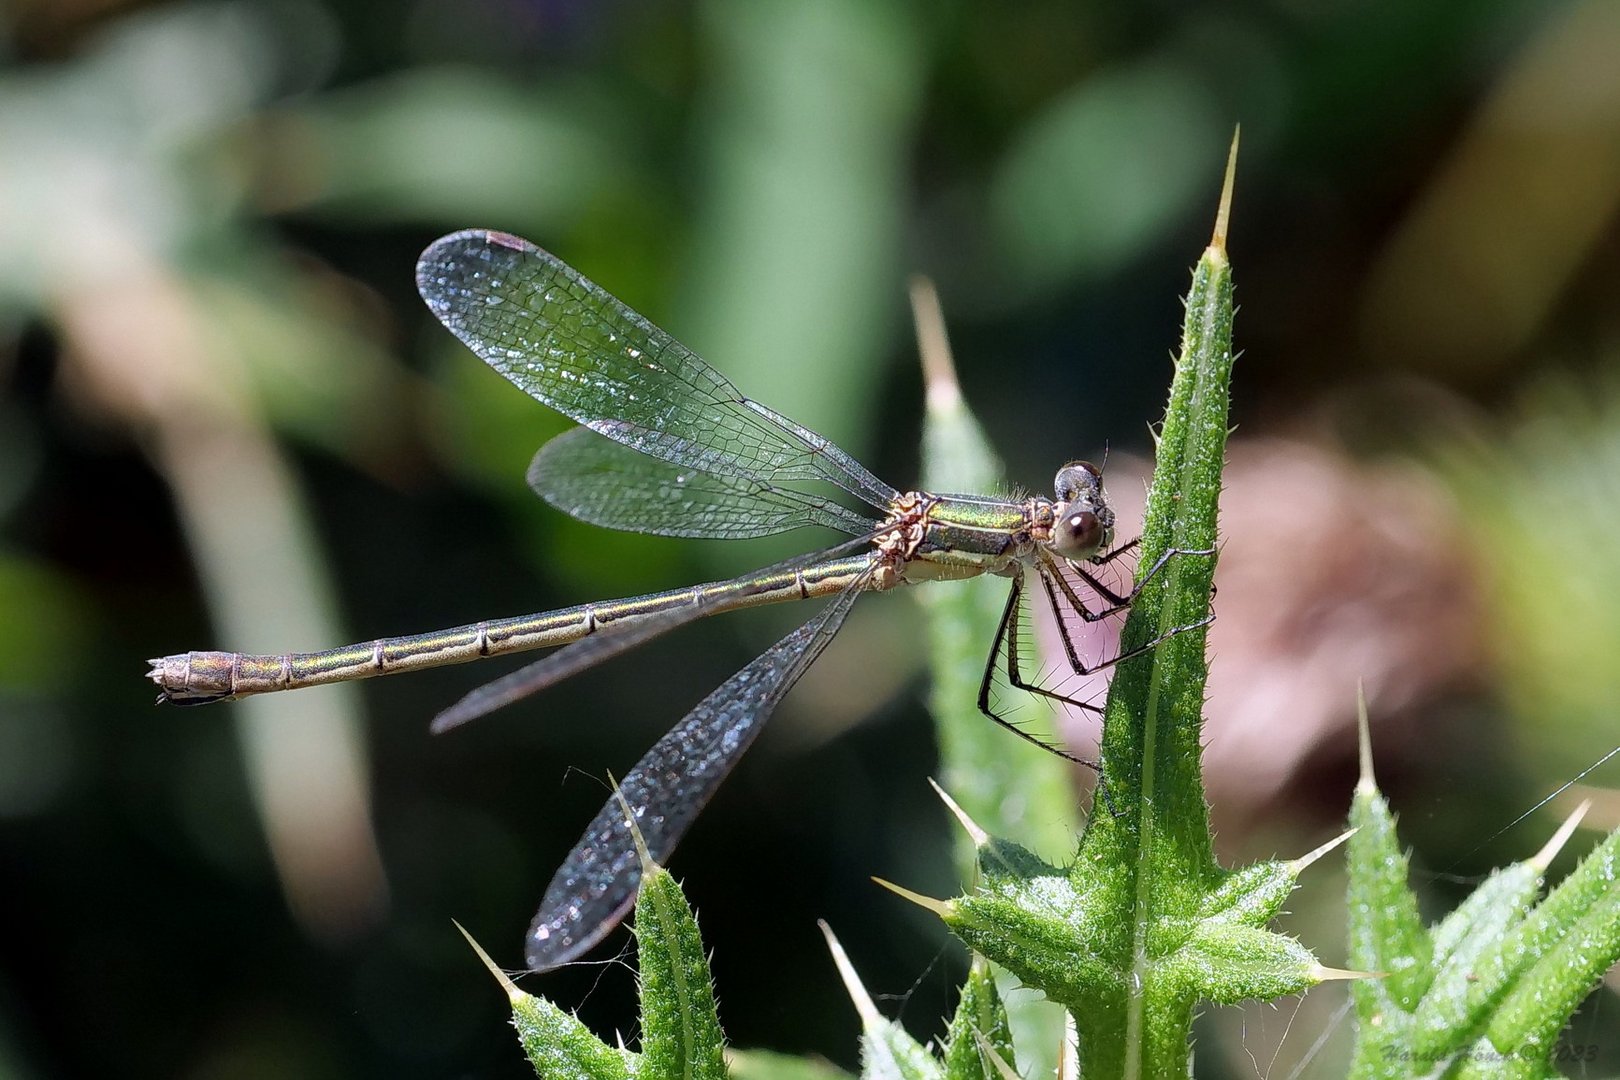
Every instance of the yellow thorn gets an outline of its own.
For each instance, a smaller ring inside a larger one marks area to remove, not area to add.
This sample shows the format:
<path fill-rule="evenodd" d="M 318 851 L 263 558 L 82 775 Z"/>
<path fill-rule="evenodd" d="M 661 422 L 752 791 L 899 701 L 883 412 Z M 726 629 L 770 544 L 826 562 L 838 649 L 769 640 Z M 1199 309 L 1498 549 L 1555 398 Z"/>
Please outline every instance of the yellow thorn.
<path fill-rule="evenodd" d="M 644 837 L 640 830 L 634 812 L 623 795 L 621 787 L 610 771 L 607 778 L 615 800 L 619 803 L 625 822 L 631 833 L 639 858 L 643 881 L 659 868 L 647 848 Z"/>
<path fill-rule="evenodd" d="M 981 1032 L 975 1028 L 972 1032 L 981 1055 L 991 1063 L 1003 1080 L 1021 1080 L 1018 1074 L 1000 1055 L 995 1048 Z"/>
<path fill-rule="evenodd" d="M 1388 978 L 1388 972 L 1367 972 L 1313 965 L 1309 972 L 1310 976 L 1318 982 L 1322 982 L 1338 980 L 1359 980 Z"/>
<path fill-rule="evenodd" d="M 1229 155 L 1218 212 L 1209 250 L 1223 262 L 1226 258 L 1226 246 L 1235 174 L 1235 169 L 1241 132 L 1241 124 L 1234 129 L 1234 136 L 1230 146 Z"/>
<path fill-rule="evenodd" d="M 934 414 L 951 414 L 961 409 L 962 399 L 937 290 L 929 278 L 919 275 L 911 277 L 909 290 L 920 357 L 924 373 L 927 409 Z"/>
<path fill-rule="evenodd" d="M 1538 853 L 1528 861 L 1541 873 L 1545 873 L 1552 860 L 1568 840 L 1592 806 L 1592 801 L 1588 799 L 1582 801 Z"/>
<path fill-rule="evenodd" d="M 884 1020 L 859 978 L 841 945 L 825 920 L 818 920 L 818 924 L 826 939 L 831 955 L 865 1029 L 874 1030 L 882 1026 Z"/>
<path fill-rule="evenodd" d="M 1374 775 L 1369 723 L 1364 684 L 1358 679 L 1358 740 L 1360 773 L 1356 791 L 1367 794 L 1375 793 L 1377 789 Z"/>
<path fill-rule="evenodd" d="M 459 922 L 452 920 L 453 924 L 466 940 L 486 967 L 505 991 L 510 1001 L 514 1003 L 526 996 L 506 974 L 503 970 L 499 968 L 481 946 Z"/>
<path fill-rule="evenodd" d="M 983 848 L 990 842 L 990 835 L 972 820 L 954 799 L 930 777 L 929 783 L 970 837 L 976 848 Z"/>
<path fill-rule="evenodd" d="M 928 897 L 911 891 L 886 880 L 873 876 L 871 880 L 883 887 L 944 919 L 955 914 L 956 908 L 951 902 Z"/>
<path fill-rule="evenodd" d="M 1296 875 L 1300 874 L 1304 869 L 1346 841 L 1359 830 L 1350 829 L 1291 862 L 1290 867 Z"/>

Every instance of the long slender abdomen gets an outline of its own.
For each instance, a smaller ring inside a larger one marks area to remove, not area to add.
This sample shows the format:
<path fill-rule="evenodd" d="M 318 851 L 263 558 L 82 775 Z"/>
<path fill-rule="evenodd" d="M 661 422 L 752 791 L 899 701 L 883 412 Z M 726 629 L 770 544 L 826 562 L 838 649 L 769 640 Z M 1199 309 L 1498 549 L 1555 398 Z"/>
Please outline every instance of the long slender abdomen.
<path fill-rule="evenodd" d="M 704 603 L 715 613 L 750 606 L 829 595 L 838 591 L 867 566 L 867 556 L 856 556 L 763 577 L 719 582 L 621 600 L 585 604 L 549 612 L 483 622 L 416 635 L 386 638 L 315 652 L 266 655 L 209 651 L 182 653 L 152 660 L 148 675 L 160 689 L 160 700 L 180 704 L 202 704 L 239 697 L 467 662 L 481 658 L 565 644 L 583 638 L 603 626 L 634 620 L 687 604 Z"/>

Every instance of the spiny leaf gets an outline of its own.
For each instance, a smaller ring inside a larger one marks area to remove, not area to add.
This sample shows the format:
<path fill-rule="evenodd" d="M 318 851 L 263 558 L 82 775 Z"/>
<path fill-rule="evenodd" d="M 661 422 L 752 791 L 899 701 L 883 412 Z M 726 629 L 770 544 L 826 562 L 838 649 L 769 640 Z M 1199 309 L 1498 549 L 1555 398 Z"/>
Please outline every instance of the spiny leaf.
<path fill-rule="evenodd" d="M 944 1058 L 944 1080 L 1000 1080 L 999 1070 L 990 1055 L 998 1057 L 1002 1065 L 1015 1068 L 1013 1041 L 1006 1011 L 986 962 L 981 958 L 975 958 L 947 1034 Z"/>
<path fill-rule="evenodd" d="M 648 861 L 643 848 L 643 873 L 635 911 L 642 1013 L 642 1054 L 607 1046 L 576 1019 L 545 1000 L 522 992 L 496 966 L 468 934 L 466 938 L 508 994 L 523 1048 L 538 1075 L 549 1080 L 626 1080 L 630 1077 L 677 1077 L 686 1080 L 727 1080 L 724 1046 L 707 960 L 693 913 L 674 879 L 662 868 Z"/>
<path fill-rule="evenodd" d="M 1620 832 L 1608 836 L 1539 906 L 1534 902 L 1553 854 L 1568 840 L 1584 808 L 1569 820 L 1536 858 L 1493 873 L 1461 906 L 1430 932 L 1420 925 L 1388 808 L 1373 782 L 1364 706 L 1362 711 L 1363 771 L 1352 814 L 1361 827 L 1352 844 L 1350 867 L 1350 936 L 1353 961 L 1399 973 L 1383 985 L 1368 982 L 1354 988 L 1359 1030 L 1351 1077 L 1396 1077 L 1442 1070 L 1456 1077 L 1554 1076 L 1558 1039 L 1577 1007 L 1608 968 L 1620 961 Z"/>
<path fill-rule="evenodd" d="M 518 1032 L 521 1046 L 538 1076 L 560 1080 L 627 1080 L 637 1072 L 638 1055 L 602 1043 L 576 1018 L 548 1001 L 520 990 L 464 928 L 457 924 L 457 928 L 506 993 L 513 1012 L 513 1023 Z"/>
<path fill-rule="evenodd" d="M 1418 913 L 1416 899 L 1407 885 L 1409 863 L 1396 838 L 1394 818 L 1384 800 L 1364 777 L 1354 796 L 1350 820 L 1358 831 L 1349 844 L 1350 963 L 1362 969 L 1387 973 L 1387 980 L 1356 987 L 1358 999 L 1412 1013 L 1432 980 L 1432 943 Z"/>
<path fill-rule="evenodd" d="M 1560 1031 L 1603 973 L 1620 960 L 1620 834 L 1620 830 L 1603 840 L 1580 864 L 1503 943 L 1503 950 L 1519 958 L 1513 987 L 1495 1010 L 1485 1034 L 1497 1049 L 1506 1052 L 1537 1048 L 1550 1057 Z"/>
<path fill-rule="evenodd" d="M 694 915 L 670 873 L 655 865 L 646 867 L 634 917 L 641 985 L 643 1074 L 650 1076 L 680 1077 L 689 1080 L 725 1080 L 724 1045 L 708 964 Z"/>

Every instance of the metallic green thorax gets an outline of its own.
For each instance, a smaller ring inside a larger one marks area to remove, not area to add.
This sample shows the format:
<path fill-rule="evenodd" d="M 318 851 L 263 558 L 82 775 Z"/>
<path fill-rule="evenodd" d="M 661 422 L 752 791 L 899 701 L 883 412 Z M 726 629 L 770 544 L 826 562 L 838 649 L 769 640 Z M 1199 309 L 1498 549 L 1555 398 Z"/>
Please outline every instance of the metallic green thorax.
<path fill-rule="evenodd" d="M 935 496 L 926 511 L 923 539 L 912 554 L 913 561 L 906 574 L 910 580 L 959 579 L 987 573 L 1004 575 L 1014 572 L 1050 527 L 1053 509 L 1049 500 L 1038 498 L 1017 502 L 972 495 Z"/>

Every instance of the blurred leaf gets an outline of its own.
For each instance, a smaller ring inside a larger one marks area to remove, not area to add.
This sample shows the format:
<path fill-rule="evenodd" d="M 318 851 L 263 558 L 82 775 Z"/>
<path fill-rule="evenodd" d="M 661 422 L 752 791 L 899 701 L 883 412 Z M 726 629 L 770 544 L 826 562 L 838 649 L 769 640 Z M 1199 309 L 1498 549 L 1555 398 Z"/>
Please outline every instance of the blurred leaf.
<path fill-rule="evenodd" d="M 264 14 L 248 5 L 177 5 L 116 23 L 73 63 L 5 72 L 0 88 L 0 200 L 0 298 L 37 309 L 63 293 L 115 283 L 131 259 L 174 258 L 194 236 L 229 214 L 236 194 L 227 174 L 209 171 L 197 148 L 245 115 L 277 82 L 276 36 Z"/>
<path fill-rule="evenodd" d="M 904 169 L 918 102 L 922 69 L 917 33 L 906 5 L 855 0 L 709 0 L 702 25 L 714 55 L 714 80 L 698 101 L 704 127 L 706 187 L 682 291 L 689 317 L 680 319 L 682 339 L 733 377 L 745 392 L 858 452 L 870 439 L 884 335 L 899 296 L 894 264 L 900 240 Z"/>
<path fill-rule="evenodd" d="M 984 668 L 1007 597 L 1008 584 L 1001 578 L 981 577 L 920 590 L 916 593 L 928 616 L 931 686 L 929 706 L 935 717 L 945 786 L 971 818 L 987 829 L 1052 853 L 1069 847 L 1079 822 L 1079 805 L 1072 782 L 1072 764 L 1042 748 L 1015 737 L 986 718 L 976 705 Z M 947 347 L 942 336 L 937 341 L 945 351 L 929 374 L 928 406 L 923 429 L 923 488 L 935 492 L 993 492 L 1006 487 L 1001 465 L 955 384 Z M 973 866 L 970 843 L 964 847 L 965 869 Z"/>
<path fill-rule="evenodd" d="M 194 291 L 191 309 L 198 317 L 198 331 L 211 340 L 210 362 L 219 367 L 212 377 L 251 380 L 252 401 L 277 425 L 350 460 L 379 462 L 397 444 L 410 413 L 410 381 L 397 362 L 366 329 L 358 306 L 364 294 L 349 283 L 299 265 L 274 252 L 244 244 L 227 265 L 188 263 L 188 287 Z"/>
<path fill-rule="evenodd" d="M 1006 731 L 985 717 L 976 704 L 985 668 L 1010 585 L 997 577 L 981 577 L 918 590 L 917 597 L 927 616 L 931 687 L 928 706 L 934 717 L 945 786 L 972 820 L 998 835 L 1014 837 L 1040 851 L 1067 850 L 1079 825 L 1080 810 L 1070 762 Z M 992 492 L 1006 489 L 1003 468 L 957 386 L 942 314 L 932 287 L 920 282 L 913 285 L 914 312 L 927 385 L 927 410 L 923 419 L 922 488 L 936 492 Z M 1061 1015 L 1047 1003 L 1022 995 L 1014 998 L 1011 1013 L 1027 1066 L 1039 1074 L 1052 1070 L 1062 1031 Z M 964 835 L 958 848 L 961 871 L 970 880 L 976 859 L 971 840 Z"/>
<path fill-rule="evenodd" d="M 793 1057 L 762 1050 L 731 1051 L 728 1060 L 732 1080 L 852 1080 L 851 1074 L 819 1060 Z"/>
<path fill-rule="evenodd" d="M 1218 159 L 1223 118 L 1213 114 L 1207 89 L 1182 66 L 1165 61 L 1149 61 L 1087 78 L 1046 108 L 1018 136 L 1001 163 L 991 193 L 993 217 L 1013 274 L 1026 288 L 1053 291 L 1076 279 L 1106 273 L 1165 237 L 1182 220 L 1209 183 L 1208 163 Z"/>
<path fill-rule="evenodd" d="M 1543 25 L 1512 34 L 1514 50 L 1371 268 L 1362 289 L 1361 327 L 1371 357 L 1397 356 L 1437 376 L 1478 381 L 1496 367 L 1517 363 L 1565 296 L 1579 268 L 1604 244 L 1620 211 L 1620 81 L 1610 60 L 1620 45 L 1620 7 L 1600 1 L 1538 5 Z M 1400 98 L 1410 95 L 1408 80 L 1400 80 Z M 1369 55 L 1388 50 L 1381 39 Z"/>
<path fill-rule="evenodd" d="M 1620 608 L 1609 599 L 1620 594 L 1620 561 L 1604 556 L 1620 533 L 1620 385 L 1611 374 L 1586 377 L 1547 376 L 1523 395 L 1505 420 L 1494 419 L 1477 426 L 1452 425 L 1435 431 L 1436 454 L 1476 543 L 1469 554 L 1480 564 L 1491 595 L 1493 654 L 1501 685 L 1522 723 L 1522 751 L 1547 761 L 1547 776 L 1565 780 L 1592 759 L 1594 745 L 1605 748 L 1614 745 L 1613 683 L 1592 673 L 1608 671 L 1620 649 Z M 1533 529 L 1523 544 L 1501 542 L 1505 506 L 1536 506 Z"/>
<path fill-rule="evenodd" d="M 642 183 L 633 156 L 637 128 L 627 122 L 632 111 L 584 81 L 531 87 L 470 69 L 423 68 L 329 94 L 274 113 L 255 133 L 260 169 L 258 196 L 270 210 L 312 210 L 350 222 L 420 220 L 491 226 L 518 232 L 528 225 L 551 236 L 594 203 L 619 201 L 624 190 Z"/>

